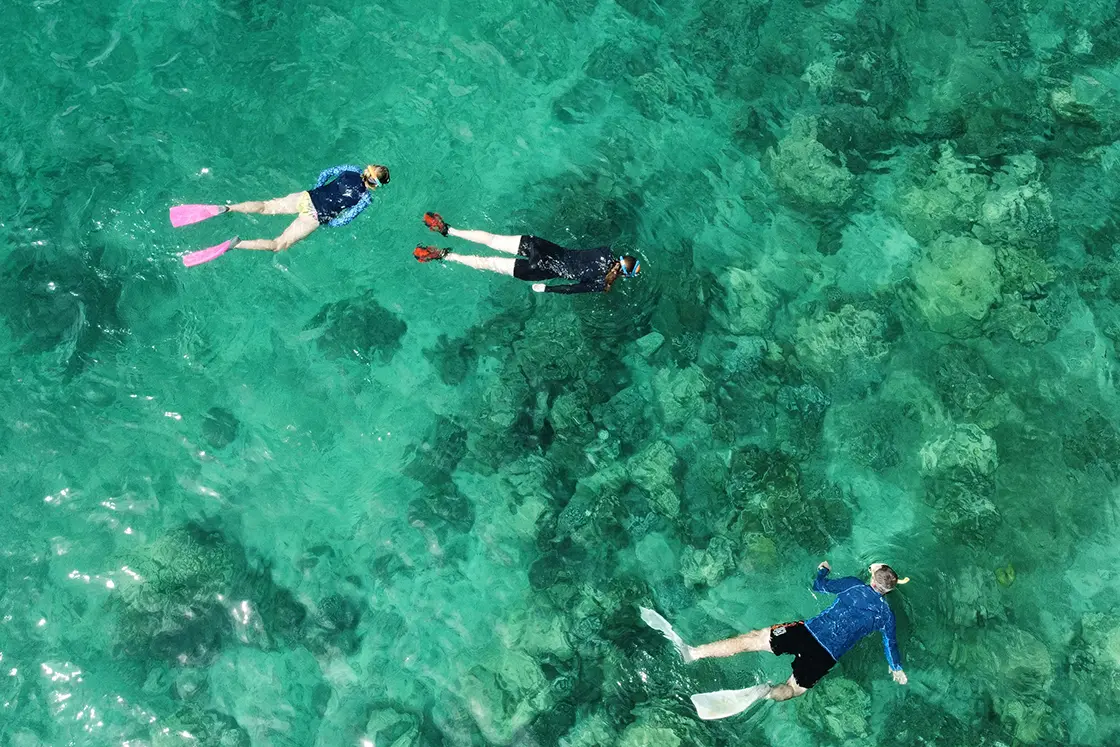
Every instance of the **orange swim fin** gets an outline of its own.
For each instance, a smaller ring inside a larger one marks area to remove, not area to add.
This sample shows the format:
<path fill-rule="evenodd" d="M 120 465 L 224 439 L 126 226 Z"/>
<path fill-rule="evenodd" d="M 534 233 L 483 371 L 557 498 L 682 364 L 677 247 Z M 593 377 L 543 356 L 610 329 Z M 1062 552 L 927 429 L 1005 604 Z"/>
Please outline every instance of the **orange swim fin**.
<path fill-rule="evenodd" d="M 423 218 L 424 222 L 429 229 L 442 235 L 447 236 L 450 227 L 442 218 L 438 213 L 426 212 Z"/>
<path fill-rule="evenodd" d="M 417 261 L 422 263 L 441 260 L 449 254 L 451 250 L 430 246 L 422 246 L 418 245 L 414 250 L 413 254 Z"/>

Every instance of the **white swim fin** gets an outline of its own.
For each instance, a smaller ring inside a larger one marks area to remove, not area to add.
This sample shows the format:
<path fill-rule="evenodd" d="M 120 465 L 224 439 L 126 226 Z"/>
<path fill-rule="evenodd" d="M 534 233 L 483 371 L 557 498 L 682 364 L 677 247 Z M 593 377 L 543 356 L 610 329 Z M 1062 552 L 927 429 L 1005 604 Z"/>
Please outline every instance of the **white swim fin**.
<path fill-rule="evenodd" d="M 699 717 L 704 720 L 716 720 L 736 715 L 746 710 L 770 691 L 770 686 L 766 684 L 760 684 L 749 688 L 737 690 L 724 690 L 691 695 L 691 699 Z"/>
<path fill-rule="evenodd" d="M 648 608 L 640 607 L 640 617 L 648 626 L 664 635 L 676 647 L 683 660 L 687 662 L 692 660 L 690 648 L 674 630 L 671 625 L 662 615 Z"/>

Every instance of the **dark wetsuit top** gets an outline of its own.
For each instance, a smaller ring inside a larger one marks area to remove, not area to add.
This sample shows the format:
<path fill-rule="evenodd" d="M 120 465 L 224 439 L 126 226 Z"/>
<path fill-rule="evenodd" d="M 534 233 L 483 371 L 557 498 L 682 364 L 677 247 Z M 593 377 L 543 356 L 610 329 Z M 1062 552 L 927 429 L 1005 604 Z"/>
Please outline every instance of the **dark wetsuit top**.
<path fill-rule="evenodd" d="M 582 250 L 567 249 L 540 238 L 526 235 L 521 237 L 517 260 L 514 267 L 514 277 L 532 282 L 554 279 L 564 279 L 578 281 L 572 284 L 547 286 L 546 292 L 570 294 L 578 293 L 601 292 L 605 291 L 607 274 L 617 260 L 610 247 Z"/>
<path fill-rule="evenodd" d="M 320 225 L 327 224 L 333 227 L 343 226 L 349 223 L 369 205 L 372 196 L 362 177 L 362 170 L 356 166 L 344 165 L 325 170 L 320 175 L 315 188 L 308 191 Z"/>

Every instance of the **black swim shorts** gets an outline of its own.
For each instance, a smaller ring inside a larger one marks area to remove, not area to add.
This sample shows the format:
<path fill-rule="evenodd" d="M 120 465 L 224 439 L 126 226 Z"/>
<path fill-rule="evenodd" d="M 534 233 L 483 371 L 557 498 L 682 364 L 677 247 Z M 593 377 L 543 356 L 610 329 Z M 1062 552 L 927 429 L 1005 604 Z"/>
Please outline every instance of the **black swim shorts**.
<path fill-rule="evenodd" d="M 522 235 L 517 253 L 519 258 L 514 264 L 514 277 L 526 281 L 535 282 L 557 278 L 559 274 L 555 271 L 554 266 L 559 258 L 565 253 L 565 249 L 553 243 L 535 236 Z"/>
<path fill-rule="evenodd" d="M 802 621 L 772 626 L 770 633 L 770 646 L 775 655 L 791 654 L 795 656 L 792 666 L 793 677 L 799 686 L 808 689 L 816 683 L 837 663 L 831 654 L 823 647 L 806 627 Z"/>

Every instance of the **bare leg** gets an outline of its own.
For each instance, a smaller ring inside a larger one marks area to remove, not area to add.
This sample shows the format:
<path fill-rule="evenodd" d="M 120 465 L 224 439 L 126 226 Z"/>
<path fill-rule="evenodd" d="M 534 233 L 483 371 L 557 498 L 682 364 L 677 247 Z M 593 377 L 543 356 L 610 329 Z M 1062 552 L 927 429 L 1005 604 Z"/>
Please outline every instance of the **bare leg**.
<path fill-rule="evenodd" d="M 521 235 L 511 236 L 498 235 L 478 230 L 462 230 L 449 227 L 447 235 L 456 237 L 470 242 L 482 244 L 496 250 L 512 254 L 516 254 L 520 245 Z"/>
<path fill-rule="evenodd" d="M 285 230 L 277 239 L 270 239 L 239 241 L 234 248 L 239 249 L 272 251 L 277 252 L 286 250 L 299 241 L 305 238 L 320 226 L 317 220 L 301 213 Z"/>
<path fill-rule="evenodd" d="M 779 702 L 788 700 L 805 694 L 808 690 L 800 686 L 795 680 L 792 675 L 785 683 L 778 685 L 771 686 L 771 690 L 765 697 L 771 700 Z"/>
<path fill-rule="evenodd" d="M 705 658 L 719 658 L 728 657 L 745 652 L 772 652 L 770 645 L 770 628 L 765 628 L 734 637 L 695 647 L 689 647 L 689 660 L 695 660 Z"/>
<path fill-rule="evenodd" d="M 300 212 L 299 205 L 300 200 L 306 192 L 297 192 L 283 197 L 265 201 L 252 201 L 239 203 L 229 206 L 229 212 L 254 213 L 267 215 L 296 214 Z"/>
<path fill-rule="evenodd" d="M 485 257 L 473 255 L 462 255 L 451 253 L 445 257 L 445 261 L 451 261 L 463 264 L 476 269 L 490 271 L 509 276 L 513 276 L 516 259 L 500 257 Z"/>

